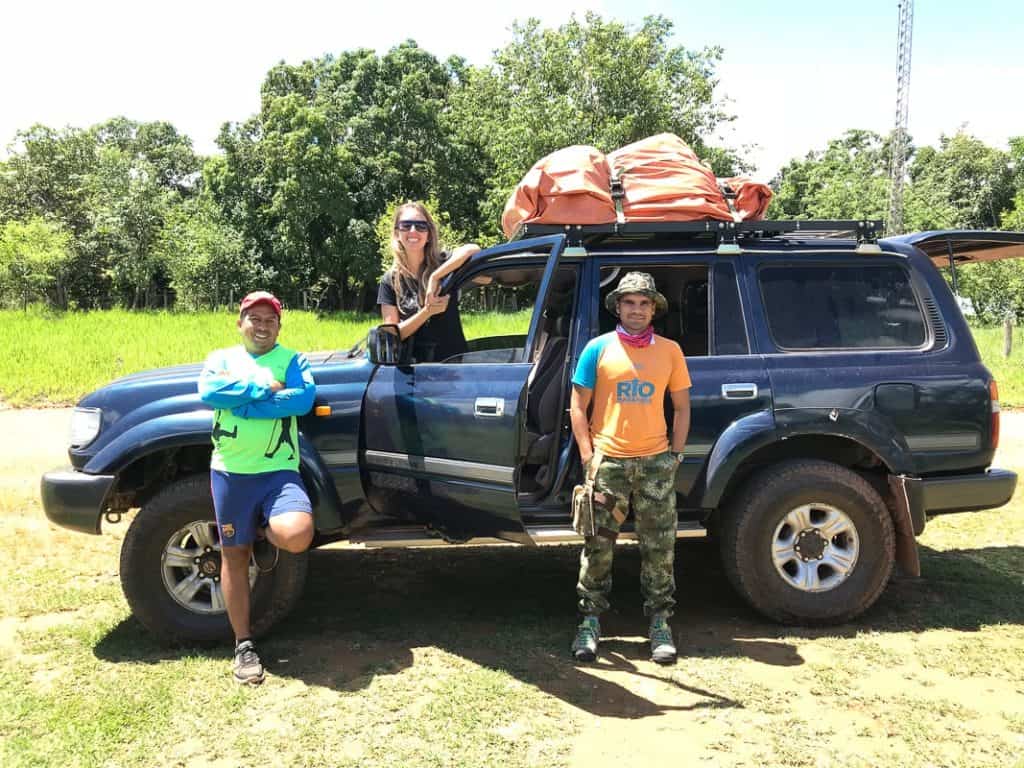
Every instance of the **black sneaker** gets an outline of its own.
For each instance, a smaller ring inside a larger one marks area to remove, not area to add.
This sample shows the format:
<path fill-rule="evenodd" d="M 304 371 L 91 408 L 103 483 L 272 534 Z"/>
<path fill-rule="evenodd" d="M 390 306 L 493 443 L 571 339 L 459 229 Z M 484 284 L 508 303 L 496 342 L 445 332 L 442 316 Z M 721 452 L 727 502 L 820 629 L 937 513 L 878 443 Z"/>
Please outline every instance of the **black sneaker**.
<path fill-rule="evenodd" d="M 233 674 L 236 682 L 242 684 L 258 685 L 264 681 L 264 669 L 254 644 L 251 640 L 243 640 L 235 649 Z"/>
<path fill-rule="evenodd" d="M 265 536 L 258 536 L 253 543 L 252 550 L 252 560 L 260 574 L 270 573 L 274 569 L 278 562 L 280 552 L 278 548 L 269 541 Z"/>

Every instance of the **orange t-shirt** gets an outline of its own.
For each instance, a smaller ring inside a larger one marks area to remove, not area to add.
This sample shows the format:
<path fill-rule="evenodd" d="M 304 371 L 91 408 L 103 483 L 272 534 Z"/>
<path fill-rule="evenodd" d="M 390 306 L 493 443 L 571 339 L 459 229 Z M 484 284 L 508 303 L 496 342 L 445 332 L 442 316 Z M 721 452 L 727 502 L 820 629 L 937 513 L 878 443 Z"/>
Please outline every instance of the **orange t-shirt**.
<path fill-rule="evenodd" d="M 600 448 L 605 455 L 617 457 L 633 457 L 653 455 L 668 450 L 668 435 L 664 407 L 665 393 L 690 388 L 691 382 L 682 350 L 675 341 L 655 335 L 652 344 L 645 347 L 635 347 L 623 344 L 614 331 L 591 340 L 583 350 L 573 377 L 573 385 L 593 390 L 590 430 L 595 449 Z"/>

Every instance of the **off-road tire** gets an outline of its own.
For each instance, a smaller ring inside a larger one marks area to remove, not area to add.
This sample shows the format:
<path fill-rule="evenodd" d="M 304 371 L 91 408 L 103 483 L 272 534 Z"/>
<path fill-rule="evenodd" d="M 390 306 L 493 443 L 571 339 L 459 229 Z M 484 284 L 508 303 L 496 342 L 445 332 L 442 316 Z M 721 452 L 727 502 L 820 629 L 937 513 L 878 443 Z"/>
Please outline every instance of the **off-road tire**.
<path fill-rule="evenodd" d="M 725 505 L 721 522 L 721 556 L 727 576 L 735 589 L 756 610 L 771 619 L 785 624 L 822 625 L 843 623 L 857 617 L 873 605 L 887 585 L 894 565 L 895 545 L 893 523 L 883 500 L 871 484 L 855 472 L 830 462 L 809 460 L 797 460 L 778 463 L 753 475 Z M 807 503 L 826 503 L 843 511 L 852 522 L 859 538 L 859 557 L 846 579 L 831 590 L 820 592 L 802 591 L 789 584 L 776 569 L 772 554 L 773 532 L 789 511 Z"/>
<path fill-rule="evenodd" d="M 160 642 L 171 644 L 210 644 L 232 639 L 232 633 L 226 612 L 210 615 L 193 612 L 175 601 L 168 592 L 161 574 L 161 558 L 167 542 L 175 532 L 194 521 L 215 520 L 208 474 L 188 476 L 173 482 L 159 492 L 140 510 L 126 533 L 121 550 L 120 575 L 123 592 L 134 615 Z M 275 567 L 268 573 L 259 574 L 252 589 L 251 600 L 252 631 L 254 636 L 262 635 L 292 610 L 302 593 L 308 566 L 308 553 L 294 554 L 282 551 Z"/>

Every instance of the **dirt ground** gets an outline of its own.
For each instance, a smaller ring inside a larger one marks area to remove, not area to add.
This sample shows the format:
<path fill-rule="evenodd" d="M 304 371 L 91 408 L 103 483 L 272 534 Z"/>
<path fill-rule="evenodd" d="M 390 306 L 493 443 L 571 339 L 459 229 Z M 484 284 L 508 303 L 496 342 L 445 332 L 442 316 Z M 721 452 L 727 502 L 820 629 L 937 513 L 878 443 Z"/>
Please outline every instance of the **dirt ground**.
<path fill-rule="evenodd" d="M 7 511 L 8 500 L 23 499 L 33 494 L 37 497 L 41 472 L 67 463 L 67 447 L 71 409 L 6 409 L 0 402 L 0 513 Z"/>
<path fill-rule="evenodd" d="M 970 670 L 971 659 L 937 663 L 950 648 L 964 645 L 966 632 L 954 622 L 928 621 L 911 631 L 896 631 L 887 623 L 905 598 L 918 600 L 914 585 L 893 584 L 869 621 L 828 631 L 791 631 L 761 622 L 737 605 L 724 589 L 701 584 L 699 576 L 694 594 L 681 587 L 680 609 L 674 621 L 681 653 L 676 669 L 667 673 L 647 660 L 641 622 L 631 604 L 609 620 L 600 664 L 577 668 L 539 656 L 530 658 L 536 668 L 523 676 L 567 707 L 577 727 L 570 766 L 735 765 L 758 765 L 785 748 L 788 727 L 801 745 L 817 739 L 829 745 L 818 764 L 883 765 L 918 763 L 914 741 L 889 720 L 891 711 L 904 720 L 922 710 L 918 702 L 939 702 L 923 710 L 920 749 L 926 748 L 931 728 L 957 730 L 959 735 L 933 752 L 932 764 L 991 764 L 983 743 L 995 738 L 1024 752 L 1024 735 L 1007 735 L 1006 722 L 1024 723 L 1024 685 L 1019 668 L 1008 667 L 1006 675 L 982 661 L 976 674 Z M 0 514 L 6 513 L 7 498 L 23 499 L 35 492 L 41 471 L 64 463 L 70 410 L 0 410 Z M 1024 412 L 1003 413 L 1002 456 L 1024 457 Z M 1017 635 L 989 638 L 990 654 L 1004 644 L 1008 660 L 1022 659 Z M 0 621 L 0 643 L 13 643 L 13 620 Z M 779 763 L 806 764 L 805 756 L 783 756 Z M 715 567 L 699 553 L 694 568 Z M 636 585 L 620 586 L 628 598 Z M 325 552 L 323 562 L 341 554 Z M 567 647 L 572 626 L 564 627 Z M 885 704 L 898 701 L 895 711 Z"/>

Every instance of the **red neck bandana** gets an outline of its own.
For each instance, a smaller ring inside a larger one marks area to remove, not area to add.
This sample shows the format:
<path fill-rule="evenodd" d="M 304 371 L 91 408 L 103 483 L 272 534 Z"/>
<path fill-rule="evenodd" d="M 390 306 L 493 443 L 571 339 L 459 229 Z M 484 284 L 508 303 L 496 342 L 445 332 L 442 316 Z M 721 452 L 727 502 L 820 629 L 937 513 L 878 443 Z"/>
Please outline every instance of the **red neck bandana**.
<path fill-rule="evenodd" d="M 645 347 L 652 344 L 654 335 L 653 326 L 649 325 L 644 331 L 638 334 L 631 334 L 625 330 L 621 324 L 617 324 L 616 331 L 619 338 L 624 344 L 634 347 Z"/>

